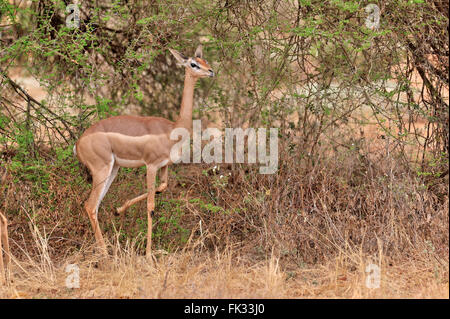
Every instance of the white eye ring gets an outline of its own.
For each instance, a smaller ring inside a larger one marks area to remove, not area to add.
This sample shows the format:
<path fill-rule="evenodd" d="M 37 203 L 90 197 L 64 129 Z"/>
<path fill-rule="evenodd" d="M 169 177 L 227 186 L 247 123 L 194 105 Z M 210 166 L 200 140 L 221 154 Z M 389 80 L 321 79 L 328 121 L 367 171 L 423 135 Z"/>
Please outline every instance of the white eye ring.
<path fill-rule="evenodd" d="M 190 64 L 192 68 L 198 68 L 200 67 L 196 64 L 192 62 L 190 63 L 192 64 Z"/>

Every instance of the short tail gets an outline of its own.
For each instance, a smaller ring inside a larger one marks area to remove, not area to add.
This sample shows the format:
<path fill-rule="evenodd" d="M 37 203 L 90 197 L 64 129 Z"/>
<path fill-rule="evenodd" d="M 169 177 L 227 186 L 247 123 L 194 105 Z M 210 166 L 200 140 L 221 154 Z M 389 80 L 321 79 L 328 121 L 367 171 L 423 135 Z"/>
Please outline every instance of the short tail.
<path fill-rule="evenodd" d="M 81 169 L 86 172 L 87 178 L 87 180 L 90 184 L 92 181 L 92 177 L 91 173 L 85 164 L 84 166 L 82 162 L 80 159 L 80 164 L 82 167 Z M 77 157 L 76 143 L 73 147 L 73 152 L 75 157 Z"/>

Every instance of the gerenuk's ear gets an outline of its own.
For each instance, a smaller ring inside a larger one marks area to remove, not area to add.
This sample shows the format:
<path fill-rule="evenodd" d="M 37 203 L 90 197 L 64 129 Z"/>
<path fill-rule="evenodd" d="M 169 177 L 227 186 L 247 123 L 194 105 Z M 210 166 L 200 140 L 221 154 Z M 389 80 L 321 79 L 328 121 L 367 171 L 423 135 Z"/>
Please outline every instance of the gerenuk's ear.
<path fill-rule="evenodd" d="M 186 57 L 182 54 L 176 50 L 169 48 L 169 50 L 176 59 L 177 60 L 177 64 L 181 66 L 185 66 L 187 64 L 188 58 Z"/>
<path fill-rule="evenodd" d="M 200 44 L 197 48 L 195 52 L 195 57 L 200 58 L 202 58 L 203 53 L 202 50 L 202 45 Z"/>

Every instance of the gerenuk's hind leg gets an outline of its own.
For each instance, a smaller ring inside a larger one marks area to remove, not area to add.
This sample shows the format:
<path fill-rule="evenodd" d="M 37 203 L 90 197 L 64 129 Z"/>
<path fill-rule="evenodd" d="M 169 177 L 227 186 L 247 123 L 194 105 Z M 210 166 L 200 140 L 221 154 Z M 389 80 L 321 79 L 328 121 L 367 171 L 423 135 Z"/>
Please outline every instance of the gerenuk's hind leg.
<path fill-rule="evenodd" d="M 156 173 L 157 169 L 150 165 L 147 168 L 147 187 L 148 191 L 147 204 L 148 225 L 147 238 L 146 257 L 151 259 L 152 230 L 152 219 L 154 214 L 155 204 L 155 189 Z"/>
<path fill-rule="evenodd" d="M 92 174 L 93 182 L 93 187 L 90 194 L 89 198 L 85 204 L 85 209 L 91 222 L 94 233 L 98 247 L 103 255 L 107 255 L 107 249 L 99 226 L 98 219 L 98 210 L 100 203 L 107 191 L 107 189 L 110 185 L 115 176 L 112 176 L 114 166 L 114 162 L 112 162 L 108 165 L 105 165 L 99 170 Z"/>

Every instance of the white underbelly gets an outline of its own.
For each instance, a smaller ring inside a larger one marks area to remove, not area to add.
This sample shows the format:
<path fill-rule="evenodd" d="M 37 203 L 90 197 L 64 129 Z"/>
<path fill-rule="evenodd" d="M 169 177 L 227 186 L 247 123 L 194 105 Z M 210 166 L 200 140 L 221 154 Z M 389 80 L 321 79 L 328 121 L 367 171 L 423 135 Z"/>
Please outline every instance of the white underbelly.
<path fill-rule="evenodd" d="M 120 158 L 115 155 L 114 154 L 115 163 L 116 161 L 117 165 L 122 166 L 120 167 L 135 168 L 140 167 L 145 165 L 147 164 L 143 161 L 145 160 L 138 160 L 124 159 Z"/>
<path fill-rule="evenodd" d="M 141 167 L 146 165 L 145 161 L 141 159 L 136 160 L 130 159 L 124 159 L 114 155 L 114 159 L 116 164 L 122 167 L 133 168 Z M 169 161 L 170 160 L 166 159 L 161 162 L 156 164 L 156 168 L 158 169 L 162 167 L 167 165 Z"/>
<path fill-rule="evenodd" d="M 170 162 L 168 161 L 170 160 L 166 159 L 164 160 L 160 163 L 157 165 L 157 167 L 158 169 L 165 166 Z"/>

